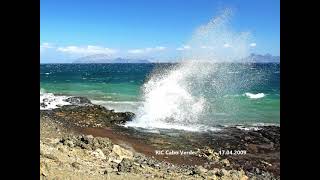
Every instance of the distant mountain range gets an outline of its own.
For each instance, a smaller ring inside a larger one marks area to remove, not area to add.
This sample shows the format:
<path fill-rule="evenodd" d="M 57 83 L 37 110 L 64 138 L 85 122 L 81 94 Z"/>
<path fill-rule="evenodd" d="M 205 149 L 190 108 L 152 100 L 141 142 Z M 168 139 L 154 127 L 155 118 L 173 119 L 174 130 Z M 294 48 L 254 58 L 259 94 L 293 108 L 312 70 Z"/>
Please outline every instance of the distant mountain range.
<path fill-rule="evenodd" d="M 273 63 L 278 62 L 276 63 L 280 62 L 280 56 L 273 56 L 270 54 L 261 55 L 252 53 L 249 57 L 246 58 L 247 60 L 251 62 L 262 63 Z"/>
<path fill-rule="evenodd" d="M 119 58 L 113 58 L 108 55 L 102 54 L 94 54 L 96 55 L 92 55 L 79 58 L 73 61 L 73 63 L 152 63 L 151 61 L 144 59 L 137 59 L 123 58 L 117 57 Z M 269 63 L 280 62 L 280 56 L 273 56 L 270 54 L 261 55 L 252 53 L 252 54 L 243 60 L 257 63 Z"/>
<path fill-rule="evenodd" d="M 96 55 L 92 55 L 79 58 L 72 62 L 75 63 L 151 63 L 150 61 L 143 59 L 136 59 L 118 58 L 111 58 L 110 56 L 103 54 L 94 54 Z"/>

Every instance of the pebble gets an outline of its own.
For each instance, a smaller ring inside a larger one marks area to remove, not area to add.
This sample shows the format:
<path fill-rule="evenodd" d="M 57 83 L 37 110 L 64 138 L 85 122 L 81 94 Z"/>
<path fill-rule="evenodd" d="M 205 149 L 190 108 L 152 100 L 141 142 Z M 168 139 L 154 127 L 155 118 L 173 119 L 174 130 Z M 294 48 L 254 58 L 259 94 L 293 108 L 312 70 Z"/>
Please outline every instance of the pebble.
<path fill-rule="evenodd" d="M 70 165 L 73 165 L 71 166 L 79 170 L 80 168 L 80 163 L 76 162 L 74 162 Z"/>

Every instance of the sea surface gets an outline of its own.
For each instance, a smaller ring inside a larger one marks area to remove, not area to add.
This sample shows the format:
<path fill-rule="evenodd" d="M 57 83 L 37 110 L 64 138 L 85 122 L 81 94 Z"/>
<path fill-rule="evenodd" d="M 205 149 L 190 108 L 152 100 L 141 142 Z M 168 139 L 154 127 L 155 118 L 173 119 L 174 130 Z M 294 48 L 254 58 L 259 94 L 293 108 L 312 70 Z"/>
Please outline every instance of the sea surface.
<path fill-rule="evenodd" d="M 197 122 L 210 126 L 218 125 L 241 124 L 280 124 L 280 63 L 262 63 L 260 64 L 219 64 L 213 65 L 217 70 L 224 71 L 211 74 L 209 78 L 205 78 L 207 82 L 202 84 L 203 88 L 191 90 L 195 96 L 202 96 L 206 101 L 206 114 L 201 117 Z M 94 103 L 99 104 L 116 111 L 130 111 L 136 113 L 143 103 L 143 86 L 153 75 L 165 70 L 175 67 L 178 64 L 154 63 L 148 64 L 40 64 L 40 95 L 49 94 L 68 96 L 84 96 L 89 98 Z M 223 78 L 222 84 L 213 86 L 211 85 L 218 80 Z"/>

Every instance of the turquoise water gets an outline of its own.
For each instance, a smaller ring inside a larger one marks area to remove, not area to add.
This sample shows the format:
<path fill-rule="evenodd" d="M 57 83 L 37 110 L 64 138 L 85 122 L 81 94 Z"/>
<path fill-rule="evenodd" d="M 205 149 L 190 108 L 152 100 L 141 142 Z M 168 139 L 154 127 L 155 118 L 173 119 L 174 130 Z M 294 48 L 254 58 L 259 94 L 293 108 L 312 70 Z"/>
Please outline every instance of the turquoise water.
<path fill-rule="evenodd" d="M 207 110 L 209 113 L 204 115 L 202 120 L 204 124 L 209 124 L 260 123 L 280 123 L 280 64 L 253 64 L 247 65 L 239 64 L 227 65 L 221 63 L 217 69 L 221 71 L 211 75 L 205 82 L 201 82 L 203 89 L 194 89 L 193 93 L 204 97 L 207 101 L 209 106 Z M 40 84 L 42 91 L 62 95 L 84 96 L 90 98 L 94 102 L 119 111 L 131 111 L 136 112 L 141 104 L 142 98 L 142 86 L 156 70 L 158 73 L 162 69 L 167 69 L 175 66 L 177 64 L 42 64 L 40 67 Z M 263 93 L 265 97 L 253 98 L 246 93 L 256 94 Z M 212 82 L 220 81 L 226 83 L 220 87 L 212 86 Z M 195 81 L 194 84 L 200 83 Z M 223 67 L 228 66 L 228 68 Z"/>

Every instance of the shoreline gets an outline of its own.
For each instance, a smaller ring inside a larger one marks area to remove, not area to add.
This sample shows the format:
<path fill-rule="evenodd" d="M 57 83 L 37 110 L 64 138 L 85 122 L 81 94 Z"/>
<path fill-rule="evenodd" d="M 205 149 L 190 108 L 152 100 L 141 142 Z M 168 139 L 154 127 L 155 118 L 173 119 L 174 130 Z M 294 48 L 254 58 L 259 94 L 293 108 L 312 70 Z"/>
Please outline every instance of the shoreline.
<path fill-rule="evenodd" d="M 130 128 L 120 126 L 134 116 L 129 113 L 120 113 L 109 110 L 101 106 L 92 104 L 83 98 L 81 104 L 81 99 L 72 105 L 68 105 L 57 109 L 40 111 L 41 137 L 40 144 L 50 139 L 61 139 L 71 136 L 74 141 L 78 141 L 76 136 L 89 136 L 95 138 L 101 138 L 115 145 L 119 145 L 133 154 L 142 154 L 146 160 L 158 161 L 162 166 L 159 171 L 158 166 L 152 165 L 155 174 L 162 172 L 162 168 L 174 165 L 177 169 L 168 174 L 167 178 L 176 176 L 183 177 L 187 179 L 200 179 L 216 177 L 218 179 L 223 177 L 233 179 L 228 172 L 231 171 L 244 178 L 257 179 L 280 179 L 279 164 L 280 166 L 280 127 L 274 126 L 263 126 L 258 130 L 256 129 L 242 130 L 236 127 L 224 127 L 222 131 L 214 132 L 190 132 L 176 133 L 172 132 L 171 134 L 143 132 Z M 156 155 L 156 150 L 196 151 L 197 155 Z M 224 155 L 217 153 L 222 150 L 246 150 L 247 154 L 240 156 Z M 115 168 L 108 173 L 126 180 L 124 175 L 119 174 L 119 169 Z M 131 172 L 126 172 L 133 177 L 147 178 L 142 175 L 143 170 L 140 170 L 135 173 Z M 67 175 L 70 169 L 66 168 L 61 168 Z M 92 177 L 100 178 L 101 173 L 95 172 L 97 174 Z M 49 161 L 45 161 L 48 166 L 53 166 Z M 47 158 L 40 156 L 40 161 Z M 226 171 L 223 176 L 219 171 Z M 67 147 L 73 149 L 77 149 L 77 147 Z M 207 173 L 214 170 L 216 173 Z M 179 171 L 185 171 L 189 173 L 182 173 Z M 103 154 L 108 157 L 108 152 Z M 114 116 L 115 118 L 109 119 Z"/>
<path fill-rule="evenodd" d="M 279 122 L 253 122 L 247 121 L 249 122 L 239 123 L 234 122 L 230 123 L 223 122 L 211 125 L 200 125 L 196 127 L 199 129 L 197 132 L 212 131 L 216 129 L 230 127 L 236 127 L 241 128 L 244 130 L 248 130 L 266 126 L 275 126 L 280 127 L 281 123 Z M 125 101 L 105 100 L 99 100 L 92 98 L 86 97 L 86 96 L 67 94 L 69 93 L 51 93 L 43 92 L 43 94 L 51 94 L 55 97 L 62 97 L 66 99 L 73 98 L 80 98 L 85 99 L 92 104 L 98 105 L 99 106 L 103 106 L 107 109 L 111 109 L 115 112 L 125 112 L 125 111 L 134 113 L 136 110 L 131 111 L 129 107 L 127 110 L 126 110 L 111 106 L 106 107 L 105 104 L 109 103 L 118 104 L 132 104 L 132 106 L 136 105 L 137 104 L 142 103 L 142 101 L 131 101 L 123 100 Z M 142 127 L 136 126 L 127 126 L 135 128 L 134 127 L 152 131 L 153 130 L 168 130 L 168 128 L 162 128 L 146 129 Z M 189 131 L 188 128 L 178 128 L 175 130 Z M 77 103 L 72 103 L 68 105 L 77 105 Z M 48 110 L 46 109 L 40 109 L 43 110 Z M 61 105 L 64 106 L 64 104 Z M 171 128 L 174 129 L 176 128 Z"/>

